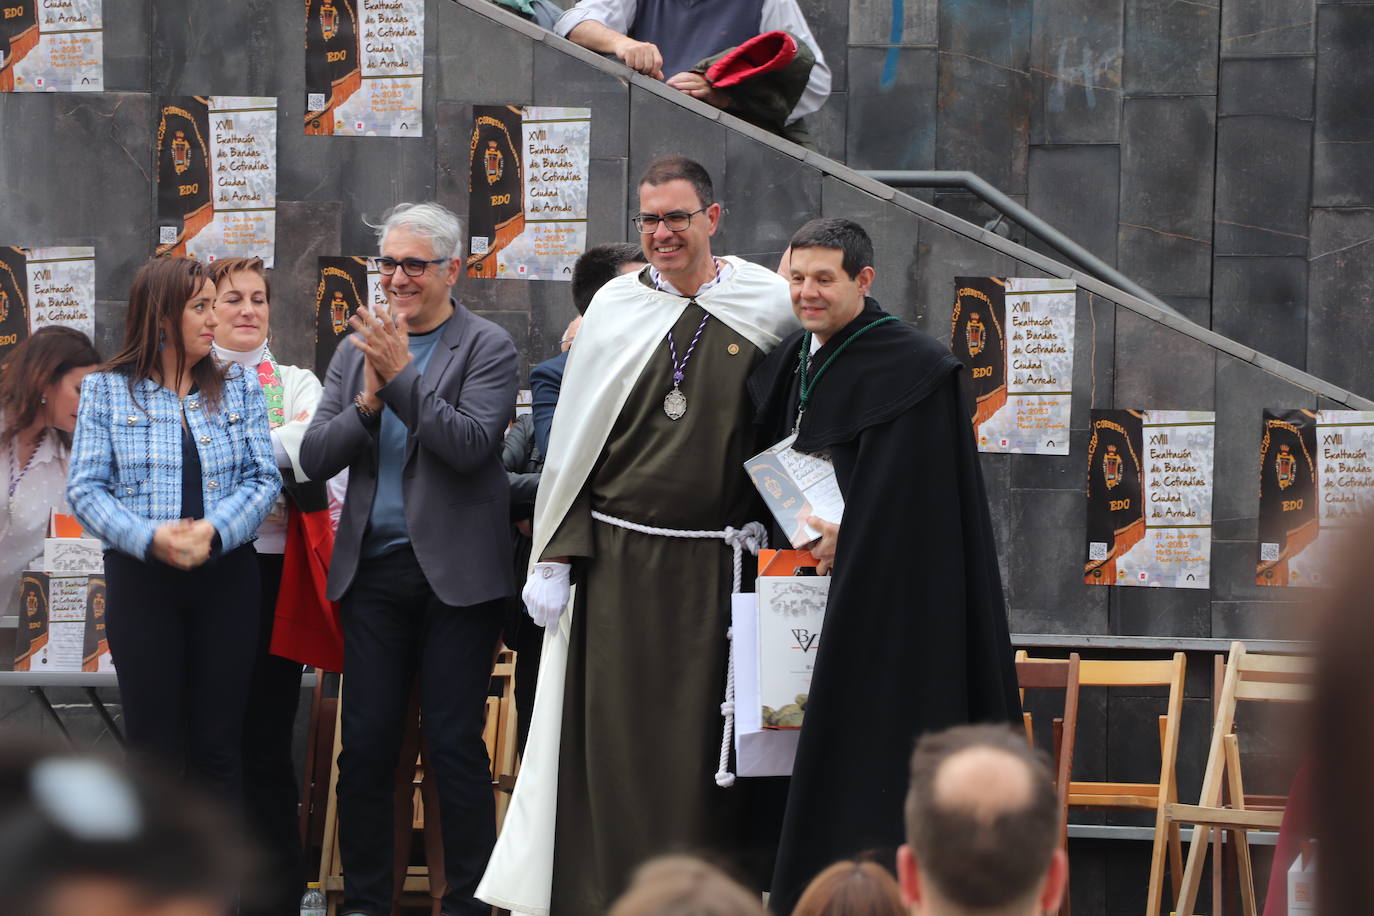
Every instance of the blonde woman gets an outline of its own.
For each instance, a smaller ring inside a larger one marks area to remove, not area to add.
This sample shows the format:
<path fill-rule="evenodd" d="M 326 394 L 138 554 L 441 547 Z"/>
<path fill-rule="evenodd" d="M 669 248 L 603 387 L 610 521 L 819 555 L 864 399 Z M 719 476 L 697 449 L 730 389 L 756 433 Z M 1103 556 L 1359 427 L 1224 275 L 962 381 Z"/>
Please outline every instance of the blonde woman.
<path fill-rule="evenodd" d="M 227 258 L 214 262 L 209 272 L 216 285 L 215 355 L 223 362 L 237 365 L 258 379 L 266 407 L 273 453 L 286 485 L 259 529 L 254 544 L 260 579 L 258 609 L 259 635 L 243 729 L 244 798 L 248 819 L 268 857 L 263 900 L 243 902 L 242 914 L 291 912 L 298 903 L 305 878 L 297 811 L 299 792 L 292 756 L 292 742 L 304 662 L 337 670 L 341 663 L 300 648 L 298 637 L 303 628 L 307 634 L 338 632 L 330 603 L 312 587 L 325 578 L 309 576 L 308 562 L 328 559 L 316 557 L 303 527 L 312 523 L 332 546 L 324 484 L 310 481 L 300 467 L 300 445 L 323 389 L 311 371 L 279 363 L 269 347 L 270 284 L 260 258 Z M 302 627 L 302 621 L 311 621 L 323 627 Z"/>

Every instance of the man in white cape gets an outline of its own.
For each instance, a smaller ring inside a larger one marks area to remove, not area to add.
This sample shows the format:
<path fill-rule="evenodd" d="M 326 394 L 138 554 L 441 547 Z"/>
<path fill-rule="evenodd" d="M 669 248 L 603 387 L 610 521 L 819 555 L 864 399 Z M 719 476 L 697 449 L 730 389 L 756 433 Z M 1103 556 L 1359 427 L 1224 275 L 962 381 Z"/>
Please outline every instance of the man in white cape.
<path fill-rule="evenodd" d="M 749 566 L 745 526 L 765 512 L 742 467 L 759 449 L 744 388 L 751 368 L 797 326 L 786 282 L 770 270 L 737 258 L 713 256 L 709 247 L 722 215 L 705 169 L 683 157 L 664 157 L 652 163 L 639 184 L 640 213 L 634 218 L 650 268 L 612 280 L 594 297 L 569 357 L 535 512 L 531 572 L 524 603 L 546 632 L 529 741 L 510 809 L 477 896 L 515 913 L 603 914 L 640 862 L 659 853 L 686 849 L 736 856 L 750 828 L 741 788 L 729 788 L 722 702 L 726 687 L 730 593 Z"/>

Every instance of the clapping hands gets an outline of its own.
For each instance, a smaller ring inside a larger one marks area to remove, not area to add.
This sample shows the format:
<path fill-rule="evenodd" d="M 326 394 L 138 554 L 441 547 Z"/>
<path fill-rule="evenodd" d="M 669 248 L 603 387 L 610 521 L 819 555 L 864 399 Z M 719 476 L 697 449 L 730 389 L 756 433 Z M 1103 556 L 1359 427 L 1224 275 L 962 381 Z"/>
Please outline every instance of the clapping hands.
<path fill-rule="evenodd" d="M 394 315 L 388 307 L 374 311 L 366 307 L 358 309 L 347 321 L 355 332 L 349 339 L 363 354 L 365 359 L 368 385 L 379 387 L 391 381 L 413 358 L 409 348 L 408 332 L 403 314 Z"/>

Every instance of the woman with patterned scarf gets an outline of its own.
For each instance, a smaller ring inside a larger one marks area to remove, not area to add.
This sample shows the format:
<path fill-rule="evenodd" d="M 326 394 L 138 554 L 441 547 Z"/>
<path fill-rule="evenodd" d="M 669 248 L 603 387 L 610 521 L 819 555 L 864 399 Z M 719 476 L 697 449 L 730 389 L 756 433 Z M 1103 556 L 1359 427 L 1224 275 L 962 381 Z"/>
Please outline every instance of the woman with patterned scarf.
<path fill-rule="evenodd" d="M 228 258 L 214 262 L 210 273 L 216 285 L 215 354 L 223 362 L 239 364 L 258 378 L 266 401 L 273 450 L 286 486 L 258 531 L 255 543 L 261 578 L 260 635 L 243 731 L 244 809 L 268 855 L 264 900 L 243 902 L 241 913 L 295 912 L 305 880 L 305 867 L 297 818 L 299 791 L 292 760 L 292 741 L 303 663 L 338 670 L 341 647 L 335 614 L 323 594 L 324 572 L 332 545 L 324 483 L 309 481 L 298 465 L 300 444 L 323 390 L 318 378 L 308 370 L 278 363 L 269 347 L 270 286 L 259 258 Z"/>

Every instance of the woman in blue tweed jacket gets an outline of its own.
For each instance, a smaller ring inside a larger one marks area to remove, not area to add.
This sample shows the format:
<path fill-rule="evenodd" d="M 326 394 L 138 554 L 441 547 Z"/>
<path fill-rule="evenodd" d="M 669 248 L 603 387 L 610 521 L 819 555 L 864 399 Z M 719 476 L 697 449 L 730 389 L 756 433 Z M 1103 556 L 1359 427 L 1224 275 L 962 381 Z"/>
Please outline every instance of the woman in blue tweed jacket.
<path fill-rule="evenodd" d="M 212 357 L 215 288 L 204 265 L 185 258 L 152 259 L 137 272 L 131 288 L 123 349 L 100 371 L 84 379 L 68 478 L 68 502 L 87 530 L 104 541 L 107 588 L 106 630 L 118 677 L 129 745 L 184 769 L 191 779 L 230 800 L 239 796 L 242 721 L 258 633 L 258 564 L 250 541 L 282 487 L 269 435 L 265 403 L 257 379 L 237 366 L 224 367 Z"/>

